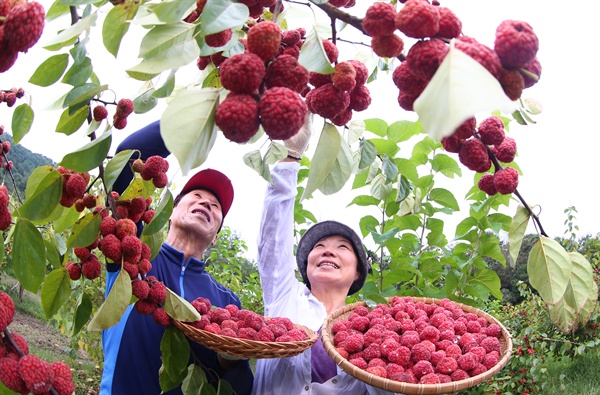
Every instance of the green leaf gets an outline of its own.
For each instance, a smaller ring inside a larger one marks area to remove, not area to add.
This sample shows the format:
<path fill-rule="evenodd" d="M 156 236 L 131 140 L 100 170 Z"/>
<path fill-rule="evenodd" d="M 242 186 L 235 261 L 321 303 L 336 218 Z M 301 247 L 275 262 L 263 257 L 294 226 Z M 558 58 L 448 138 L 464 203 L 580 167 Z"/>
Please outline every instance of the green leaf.
<path fill-rule="evenodd" d="M 86 46 L 89 42 L 89 37 L 86 37 L 82 40 L 81 40 L 70 49 L 69 52 L 74 61 L 75 64 L 81 64 L 87 57 L 87 48 Z"/>
<path fill-rule="evenodd" d="M 145 235 L 150 235 L 161 231 L 168 222 L 173 210 L 173 197 L 170 191 L 166 190 L 158 206 L 155 211 L 155 214 L 151 222 L 144 227 L 142 234 Z"/>
<path fill-rule="evenodd" d="M 97 213 L 92 212 L 85 215 L 74 224 L 71 230 L 71 234 L 67 240 L 67 247 L 69 248 L 86 247 L 92 244 L 96 239 L 99 233 L 102 219 L 101 215 Z"/>
<path fill-rule="evenodd" d="M 203 389 L 208 387 L 213 388 L 209 383 L 205 373 L 203 369 L 199 366 L 193 363 L 188 366 L 186 378 L 182 382 L 181 390 L 184 395 L 192 395 L 196 394 L 200 395 L 204 395 Z"/>
<path fill-rule="evenodd" d="M 111 190 L 114 183 L 123 170 L 128 164 L 134 152 L 133 150 L 126 150 L 118 152 L 114 155 L 112 159 L 108 162 L 105 168 L 104 175 L 104 182 L 106 190 Z"/>
<path fill-rule="evenodd" d="M 243 155 L 243 160 L 246 165 L 263 177 L 267 182 L 272 183 L 269 166 L 263 159 L 259 150 L 254 150 L 247 153 Z M 286 150 L 286 156 L 287 154 L 287 148 Z"/>
<path fill-rule="evenodd" d="M 217 136 L 217 132 L 214 121 L 219 95 L 219 89 L 189 89 L 181 90 L 175 95 L 162 115 L 160 122 L 161 135 L 168 150 L 175 155 L 182 170 L 183 176 L 187 175 L 190 170 L 203 164 L 214 144 Z M 194 107 L 194 111 L 189 110 Z"/>
<path fill-rule="evenodd" d="M 506 266 L 506 261 L 504 256 L 500 248 L 500 243 L 498 239 L 495 235 L 490 234 L 482 235 L 479 250 L 480 255 L 489 257 L 499 262 L 504 266 Z"/>
<path fill-rule="evenodd" d="M 462 176 L 462 172 L 456 160 L 452 158 L 445 154 L 436 154 L 433 159 L 431 159 L 432 170 L 439 172 L 450 178 L 454 178 L 454 175 Z"/>
<path fill-rule="evenodd" d="M 90 113 L 88 105 L 84 105 L 86 106 L 81 107 L 71 114 L 69 108 L 65 109 L 61 115 L 56 128 L 56 133 L 62 133 L 68 136 L 74 133 L 81 128 L 81 127 L 86 120 Z"/>
<path fill-rule="evenodd" d="M 392 185 L 386 182 L 386 178 L 382 174 L 378 174 L 371 182 L 371 187 L 370 191 L 372 195 L 376 198 L 380 200 L 384 200 L 392 193 L 393 189 Z"/>
<path fill-rule="evenodd" d="M 130 302 L 132 294 L 131 279 L 128 273 L 121 269 L 106 299 L 100 307 L 86 328 L 90 331 L 100 331 L 111 327 L 117 324 L 126 310 Z"/>
<path fill-rule="evenodd" d="M 75 87 L 67 94 L 63 103 L 63 108 L 70 107 L 74 107 L 78 105 L 78 104 L 87 103 L 95 96 L 104 91 L 108 89 L 108 85 L 101 85 L 101 86 L 91 83 L 86 84 Z"/>
<path fill-rule="evenodd" d="M 186 300 L 182 298 L 167 287 L 167 293 L 165 301 L 163 307 L 166 313 L 171 317 L 176 320 L 186 322 L 191 322 L 199 320 L 201 318 L 200 315 L 194 307 Z"/>
<path fill-rule="evenodd" d="M 62 79 L 63 83 L 71 85 L 75 87 L 85 84 L 91 76 L 93 72 L 93 67 L 91 63 L 91 59 L 89 57 L 85 57 L 81 62 L 73 64 Z"/>
<path fill-rule="evenodd" d="M 399 203 L 403 201 L 408 197 L 411 192 L 411 186 L 408 180 L 402 175 L 401 174 L 398 178 L 398 186 L 397 193 L 395 201 L 397 203 Z"/>
<path fill-rule="evenodd" d="M 249 19 L 249 9 L 243 4 L 227 0 L 221 0 L 217 2 L 208 2 L 200 15 L 200 21 L 202 28 L 202 34 L 207 35 L 220 32 L 230 28 L 236 28 L 244 25 L 244 23 Z"/>
<path fill-rule="evenodd" d="M 345 141 L 342 141 L 340 151 L 330 172 L 325 179 L 323 183 L 319 186 L 319 190 L 325 195 L 331 195 L 340 191 L 344 186 L 352 174 L 353 166 L 353 159 L 352 154 L 348 145 Z M 314 157 L 312 162 L 314 165 Z"/>
<path fill-rule="evenodd" d="M 26 102 L 16 107 L 13 113 L 12 122 L 11 126 L 13 135 L 14 143 L 18 144 L 25 135 L 30 131 L 34 118 L 34 112 L 30 106 Z"/>
<path fill-rule="evenodd" d="M 68 64 L 69 54 L 58 54 L 50 57 L 40 64 L 29 80 L 30 83 L 43 87 L 49 86 L 57 82 L 66 70 Z"/>
<path fill-rule="evenodd" d="M 144 235 L 143 233 L 140 239 L 151 248 L 151 256 L 150 260 L 154 259 L 158 253 L 162 246 L 164 239 L 164 232 L 157 232 L 150 235 Z"/>
<path fill-rule="evenodd" d="M 46 277 L 41 289 L 40 297 L 43 310 L 47 319 L 52 318 L 65 303 L 69 298 L 71 291 L 70 287 L 71 281 L 68 272 L 66 268 L 61 267 L 50 272 Z"/>
<path fill-rule="evenodd" d="M 13 268 L 15 276 L 23 287 L 36 295 L 42 283 L 46 273 L 46 263 L 44 242 L 42 236 L 33 223 L 26 219 L 19 219 L 14 227 L 12 257 Z"/>
<path fill-rule="evenodd" d="M 546 237 L 540 236 L 530 251 L 527 264 L 527 271 L 531 285 L 537 290 L 544 301 L 553 304 L 558 302 L 562 297 L 569 283 L 572 267 L 571 259 L 562 246 L 556 241 Z"/>
<path fill-rule="evenodd" d="M 64 231 L 75 223 L 79 218 L 80 213 L 76 209 L 74 205 L 68 209 L 64 209 L 64 214 L 58 217 L 58 218 L 54 223 L 54 229 L 55 233 L 59 233 Z"/>
<path fill-rule="evenodd" d="M 96 168 L 101 164 L 107 155 L 111 145 L 112 137 L 111 131 L 109 130 L 101 135 L 100 137 L 92 141 L 79 149 L 64 156 L 59 165 L 77 172 L 86 172 Z"/>
<path fill-rule="evenodd" d="M 151 180 L 146 181 L 136 176 L 129 185 L 125 191 L 121 194 L 120 199 L 121 200 L 133 199 L 134 197 L 139 196 L 146 198 L 152 195 L 152 194 L 156 189 L 153 184 Z"/>
<path fill-rule="evenodd" d="M 378 154 L 382 156 L 386 155 L 390 157 L 394 157 L 396 153 L 397 153 L 399 149 L 397 144 L 392 141 L 385 139 L 379 139 L 376 138 L 368 140 L 376 147 Z"/>
<path fill-rule="evenodd" d="M 162 391 L 165 392 L 176 387 L 182 382 L 186 375 L 190 352 L 190 346 L 187 339 L 183 333 L 172 326 L 166 329 L 160 344 L 160 348 L 162 356 L 162 365 L 159 374 L 159 379 Z"/>
<path fill-rule="evenodd" d="M 44 240 L 45 249 L 46 257 L 47 260 L 54 269 L 60 268 L 62 266 L 61 262 L 61 258 L 57 249 L 55 245 L 49 240 Z"/>
<path fill-rule="evenodd" d="M 57 50 L 65 46 L 73 44 L 77 39 L 80 34 L 94 25 L 97 19 L 98 15 L 97 11 L 82 18 L 75 24 L 57 34 L 56 36 L 44 45 L 44 48 L 51 50 Z"/>
<path fill-rule="evenodd" d="M 398 177 L 398 168 L 395 162 L 394 162 L 387 156 L 386 155 L 383 159 L 382 164 L 382 170 L 386 178 L 385 181 L 386 183 L 390 183 Z"/>
<path fill-rule="evenodd" d="M 300 200 L 302 200 L 308 197 L 323 184 L 333 168 L 336 164 L 338 155 L 342 149 L 342 139 L 336 127 L 326 122 L 321 133 L 319 141 L 313 156 L 306 187 Z"/>
<path fill-rule="evenodd" d="M 573 291 L 574 308 L 578 315 L 578 324 L 585 326 L 592 315 L 598 299 L 598 287 L 594 279 L 594 271 L 588 260 L 581 254 L 577 252 L 568 252 L 572 262 L 571 283 Z"/>
<path fill-rule="evenodd" d="M 126 71 L 128 75 L 135 79 L 144 81 L 155 77 L 163 71 L 176 68 L 187 65 L 197 59 L 200 54 L 200 50 L 194 36 L 196 25 L 181 22 L 176 24 L 156 26 L 147 33 L 142 40 L 139 57 L 143 58 L 142 62 Z"/>
<path fill-rule="evenodd" d="M 519 205 L 516 213 L 511 222 L 509 233 L 509 265 L 514 268 L 516 264 L 518 255 L 520 250 L 524 235 L 526 231 L 530 217 L 529 213 L 523 205 Z"/>
<path fill-rule="evenodd" d="M 360 152 L 360 161 L 358 167 L 359 169 L 363 169 L 371 165 L 375 161 L 377 154 L 376 148 L 373 143 L 368 140 L 361 140 L 359 144 Z"/>
<path fill-rule="evenodd" d="M 385 137 L 387 134 L 388 129 L 388 125 L 385 121 L 381 119 L 374 118 L 372 119 L 368 119 L 364 121 L 365 123 L 365 130 L 369 131 L 375 134 L 380 137 Z"/>
<path fill-rule="evenodd" d="M 73 323 L 71 335 L 73 336 L 80 332 L 84 325 L 87 323 L 91 316 L 92 310 L 92 302 L 90 297 L 86 292 L 82 292 L 78 299 L 76 307 L 73 316 Z"/>
<path fill-rule="evenodd" d="M 168 97 L 173 93 L 175 86 L 175 71 L 173 71 L 172 70 L 163 86 L 153 92 L 153 97 L 158 98 L 164 98 Z"/>
<path fill-rule="evenodd" d="M 387 134 L 388 138 L 396 143 L 398 143 L 409 140 L 412 137 L 418 134 L 423 132 L 423 128 L 419 122 L 414 122 L 402 120 L 393 123 L 388 127 Z"/>
<path fill-rule="evenodd" d="M 145 90 L 133 100 L 134 104 L 135 114 L 142 114 L 146 113 L 151 110 L 157 105 L 158 101 L 154 96 L 154 92 L 155 92 L 154 88 L 149 88 Z"/>
<path fill-rule="evenodd" d="M 62 194 L 62 181 L 61 174 L 57 171 L 51 171 L 40 181 L 33 193 L 28 195 L 26 201 L 18 210 L 18 215 L 29 220 L 34 221 L 46 219 L 53 213 L 60 201 Z M 45 173 L 44 169 L 40 170 Z"/>
<path fill-rule="evenodd" d="M 158 4 L 154 3 L 147 3 L 146 8 L 152 14 L 136 19 L 136 22 L 142 24 L 148 24 L 152 22 L 151 24 L 171 24 L 179 22 L 185 18 L 194 9 L 196 4 L 194 0 L 164 0 Z"/>
<path fill-rule="evenodd" d="M 515 105 L 506 95 L 497 79 L 492 76 L 482 65 L 468 55 L 455 48 L 452 40 L 448 53 L 423 92 L 415 101 L 413 106 L 424 129 L 433 140 L 439 141 L 444 137 L 449 135 L 467 119 L 480 112 L 488 112 L 494 110 L 500 110 L 506 113 L 510 113 L 515 109 Z"/>
<path fill-rule="evenodd" d="M 302 46 L 298 61 L 303 66 L 310 72 L 313 72 L 321 74 L 329 74 L 333 73 L 334 69 L 326 54 L 322 43 L 322 39 L 320 38 L 315 30 L 313 33 L 308 36 Z"/>
<path fill-rule="evenodd" d="M 129 2 L 127 3 L 117 4 L 108 12 L 102 26 L 102 39 L 105 47 L 116 59 L 122 39 L 127 32 L 130 25 L 128 21 L 132 19 L 137 13 L 139 6 L 139 2 Z"/>
<path fill-rule="evenodd" d="M 552 304 L 548 304 L 548 311 L 550 319 L 555 326 L 564 333 L 568 334 L 575 331 L 575 326 L 577 322 L 577 313 L 573 306 L 574 302 L 572 302 L 573 292 L 573 286 L 569 283 L 563 297 L 556 303 Z"/>
<path fill-rule="evenodd" d="M 435 188 L 430 191 L 429 195 L 429 199 L 443 206 L 443 207 L 447 207 L 457 212 L 460 209 L 457 201 L 453 194 L 449 191 L 445 189 L 441 188 Z"/>
<path fill-rule="evenodd" d="M 69 8 L 70 7 L 59 4 L 59 2 L 54 2 L 47 11 L 46 16 L 46 21 L 50 22 L 51 21 L 61 16 L 69 13 Z"/>

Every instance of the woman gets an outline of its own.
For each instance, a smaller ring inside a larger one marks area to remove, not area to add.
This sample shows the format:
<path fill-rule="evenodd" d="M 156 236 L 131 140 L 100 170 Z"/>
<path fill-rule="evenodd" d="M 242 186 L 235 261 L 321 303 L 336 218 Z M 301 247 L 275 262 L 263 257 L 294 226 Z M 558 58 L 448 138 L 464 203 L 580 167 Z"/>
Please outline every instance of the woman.
<path fill-rule="evenodd" d="M 289 317 L 293 322 L 319 331 L 327 315 L 344 305 L 347 296 L 356 292 L 363 286 L 368 272 L 367 257 L 360 238 L 350 227 L 335 221 L 323 221 L 309 228 L 299 242 L 296 256 L 294 259 L 293 216 L 299 160 L 310 136 L 310 117 L 302 130 L 290 141 L 285 141 L 290 155 L 274 166 L 271 172 L 273 182 L 267 189 L 258 239 L 258 262 L 266 316 Z M 342 394 L 347 395 L 370 394 L 389 394 L 389 392 L 370 386 L 343 372 L 327 354 L 319 337 L 314 346 L 297 356 L 277 359 L 262 359 L 257 362 L 253 394 L 259 395 L 276 394 Z M 302 276 L 302 283 L 297 280 L 295 274 L 296 265 Z"/>

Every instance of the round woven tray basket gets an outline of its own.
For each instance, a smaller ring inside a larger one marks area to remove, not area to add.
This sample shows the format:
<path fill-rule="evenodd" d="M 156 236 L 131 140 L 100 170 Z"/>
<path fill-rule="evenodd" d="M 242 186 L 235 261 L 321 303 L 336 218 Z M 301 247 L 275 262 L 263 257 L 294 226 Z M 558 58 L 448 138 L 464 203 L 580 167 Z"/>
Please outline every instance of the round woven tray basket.
<path fill-rule="evenodd" d="M 301 353 L 312 346 L 318 338 L 318 334 L 310 329 L 300 325 L 294 324 L 294 328 L 303 330 L 307 334 L 307 339 L 301 341 L 285 342 L 268 342 L 251 340 L 219 335 L 197 328 L 189 324 L 180 321 L 174 320 L 174 325 L 185 334 L 188 338 L 201 345 L 216 352 L 244 358 L 279 358 L 295 356 Z"/>
<path fill-rule="evenodd" d="M 372 374 L 352 364 L 338 353 L 333 343 L 333 337 L 330 331 L 335 322 L 346 320 L 357 306 L 367 306 L 364 301 L 347 305 L 330 314 L 323 325 L 321 334 L 324 347 L 329 356 L 348 374 L 368 384 L 388 391 L 406 394 L 444 394 L 457 392 L 477 385 L 487 380 L 496 374 L 506 365 L 512 354 L 512 341 L 510 333 L 499 321 L 492 316 L 480 310 L 470 306 L 454 302 L 466 313 L 474 313 L 479 317 L 485 318 L 488 322 L 497 324 L 501 329 L 500 343 L 501 349 L 499 362 L 492 368 L 476 376 L 467 379 L 441 384 L 415 384 L 387 379 Z M 426 304 L 440 304 L 440 299 L 420 297 L 411 297 L 416 302 L 423 302 Z"/>

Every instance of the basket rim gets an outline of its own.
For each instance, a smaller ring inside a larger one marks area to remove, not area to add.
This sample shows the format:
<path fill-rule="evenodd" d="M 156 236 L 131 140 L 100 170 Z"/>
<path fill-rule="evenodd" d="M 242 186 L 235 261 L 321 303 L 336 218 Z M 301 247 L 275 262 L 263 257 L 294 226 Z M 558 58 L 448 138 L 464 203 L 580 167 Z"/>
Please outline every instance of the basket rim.
<path fill-rule="evenodd" d="M 448 383 L 434 384 L 415 384 L 388 379 L 374 375 L 352 364 L 336 351 L 330 332 L 331 326 L 343 315 L 353 311 L 360 306 L 366 306 L 366 301 L 359 301 L 344 306 L 330 314 L 323 323 L 321 334 L 324 348 L 328 354 L 343 371 L 368 384 L 385 390 L 407 394 L 437 394 L 450 393 L 466 389 L 482 383 L 496 374 L 507 364 L 512 354 L 513 347 L 511 334 L 501 322 L 491 315 L 481 310 L 459 302 L 453 302 L 464 311 L 473 312 L 489 321 L 498 325 L 501 329 L 501 342 L 504 341 L 504 348 L 501 353 L 501 358 L 495 366 L 478 375 L 469 378 Z M 434 303 L 439 304 L 443 299 L 424 297 L 411 297 L 415 303 L 422 302 L 429 304 Z M 393 297 L 386 298 L 389 304 Z"/>
<path fill-rule="evenodd" d="M 217 334 L 195 327 L 188 322 L 173 320 L 173 325 L 180 330 L 191 340 L 199 344 L 216 352 L 246 358 L 261 358 L 259 359 L 288 357 L 297 355 L 314 345 L 318 338 L 318 334 L 311 329 L 305 326 L 293 323 L 294 329 L 301 329 L 307 334 L 307 339 L 298 341 L 282 342 L 269 342 L 239 338 Z"/>

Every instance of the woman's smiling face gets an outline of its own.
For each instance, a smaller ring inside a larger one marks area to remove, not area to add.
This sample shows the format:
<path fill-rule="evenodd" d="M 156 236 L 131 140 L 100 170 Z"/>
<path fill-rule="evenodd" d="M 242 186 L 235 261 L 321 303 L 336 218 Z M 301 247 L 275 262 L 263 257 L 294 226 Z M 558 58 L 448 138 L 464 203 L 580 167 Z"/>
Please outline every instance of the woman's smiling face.
<path fill-rule="evenodd" d="M 359 278 L 360 274 L 357 269 L 358 259 L 355 253 L 351 242 L 346 237 L 339 235 L 331 235 L 323 238 L 314 245 L 308 256 L 307 276 L 313 290 L 317 287 L 335 286 L 337 288 L 342 288 L 349 289 L 355 280 Z"/>

